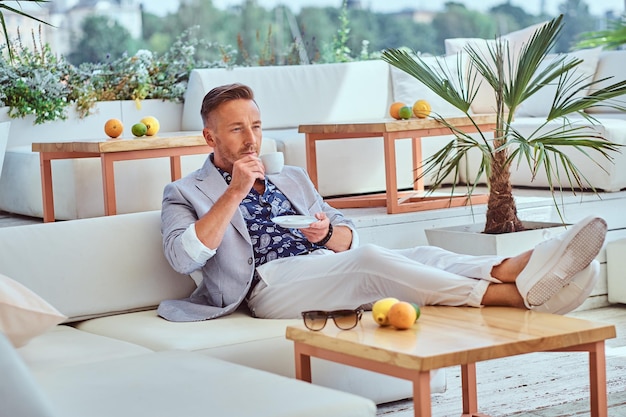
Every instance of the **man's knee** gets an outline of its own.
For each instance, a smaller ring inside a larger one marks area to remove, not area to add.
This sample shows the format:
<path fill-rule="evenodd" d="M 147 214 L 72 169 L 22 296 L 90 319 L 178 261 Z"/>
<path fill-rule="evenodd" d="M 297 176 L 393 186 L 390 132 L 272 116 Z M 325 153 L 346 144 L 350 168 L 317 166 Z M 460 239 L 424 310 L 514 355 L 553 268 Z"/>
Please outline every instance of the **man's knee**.
<path fill-rule="evenodd" d="M 389 250 L 374 244 L 366 244 L 351 251 L 354 251 L 355 261 L 360 263 L 379 262 L 385 257 Z"/>

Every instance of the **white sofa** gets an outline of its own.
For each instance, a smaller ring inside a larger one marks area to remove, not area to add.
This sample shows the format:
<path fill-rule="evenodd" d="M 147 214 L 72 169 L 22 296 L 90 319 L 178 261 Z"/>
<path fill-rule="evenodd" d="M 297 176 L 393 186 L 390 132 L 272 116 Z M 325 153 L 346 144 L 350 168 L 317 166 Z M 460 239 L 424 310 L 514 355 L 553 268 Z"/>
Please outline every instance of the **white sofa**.
<path fill-rule="evenodd" d="M 243 310 L 217 320 L 183 323 L 169 322 L 157 316 L 156 307 L 161 300 L 185 298 L 196 287 L 193 278 L 175 273 L 163 256 L 159 211 L 145 212 L 13 227 L 0 228 L 0 274 L 22 284 L 61 312 L 68 319 L 33 338 L 16 352 L 36 381 L 54 402 L 68 408 L 79 399 L 85 407 L 97 394 L 93 390 L 112 386 L 118 377 L 123 385 L 111 388 L 121 395 L 120 388 L 154 378 L 155 372 L 143 375 L 141 369 L 147 372 L 154 366 L 165 367 L 161 377 L 179 384 L 174 393 L 205 398 L 215 388 L 217 399 L 207 400 L 206 409 L 220 406 L 212 415 L 229 416 L 256 415 L 372 415 L 361 399 L 337 396 L 331 391 L 309 391 L 309 399 L 300 398 L 308 392 L 298 384 L 293 384 L 276 376 L 294 378 L 293 344 L 285 338 L 286 326 L 301 321 L 255 319 Z M 408 381 L 325 361 L 312 359 L 313 384 L 366 397 L 377 404 L 412 397 L 412 386 Z M 243 412 L 237 398 L 255 398 L 275 389 L 279 391 L 285 404 L 276 404 L 273 398 L 276 414 L 269 412 Z M 20 320 L 20 314 L 4 312 L 8 292 L 0 280 L 0 333 L 3 319 Z M 433 392 L 445 391 L 445 371 L 433 372 L 431 387 Z M 159 385 L 151 395 L 151 383 L 136 394 L 123 397 L 129 402 L 149 394 L 151 399 L 164 389 Z M 184 374 L 197 360 L 199 369 L 207 371 L 201 384 L 202 375 L 193 372 L 186 384 Z M 4 389 L 12 389 L 13 383 L 5 381 L 0 354 L 0 398 Z M 315 404 L 324 407 L 311 414 L 297 410 L 296 399 L 305 408 Z M 333 407 L 352 403 L 360 411 L 351 413 Z M 45 323 L 40 316 L 24 321 L 26 327 Z M 318 395 L 333 401 L 318 403 Z M 294 412 L 280 414 L 281 407 Z M 183 363 L 179 372 L 174 369 L 179 362 Z M 61 416 L 82 415 L 76 411 Z M 265 379 L 261 371 L 273 374 Z M 127 415 L 167 415 L 145 413 Z M 191 353 L 182 356 L 171 351 Z M 185 416 L 200 415 L 180 413 Z"/>
<path fill-rule="evenodd" d="M 299 66 L 252 67 L 229 69 L 198 69 L 191 72 L 184 105 L 148 101 L 141 110 L 136 109 L 134 102 L 102 103 L 98 115 L 72 122 L 58 122 L 33 127 L 30 119 L 12 121 L 4 167 L 0 180 L 0 210 L 29 216 L 43 217 L 38 154 L 32 152 L 29 145 L 34 141 L 68 140 L 102 138 L 104 121 L 112 117 L 119 117 L 127 127 L 143 116 L 153 114 L 161 120 L 162 131 L 188 131 L 200 133 L 202 126 L 199 110 L 203 96 L 214 86 L 241 81 L 254 89 L 262 114 L 266 150 L 277 149 L 284 152 L 286 163 L 305 167 L 304 134 L 298 133 L 298 125 L 307 123 L 376 120 L 387 118 L 389 105 L 396 100 L 411 103 L 418 99 L 428 99 L 435 111 L 443 116 L 457 115 L 458 111 L 436 96 L 412 77 L 379 60 Z M 382 139 L 369 138 L 360 140 L 318 141 L 319 191 L 324 196 L 367 193 L 385 190 Z M 72 219 L 98 216 L 104 214 L 100 166 L 97 160 L 60 160 L 52 163 L 56 219 Z M 118 162 L 116 167 L 118 214 L 159 209 L 163 187 L 169 180 L 168 159 Z M 569 152 L 580 163 L 590 184 L 601 190 L 615 191 L 626 187 L 626 153 L 616 154 L 614 164 L 598 158 L 599 166 L 576 154 Z M 613 82 L 625 78 L 621 66 L 626 56 L 626 51 L 594 51 L 577 52 L 585 61 L 584 72 L 597 79 L 614 75 Z M 593 114 L 599 122 L 597 129 L 606 134 L 607 139 L 626 145 L 626 113 L 608 110 Z M 550 101 L 545 94 L 538 94 L 536 99 L 516 114 L 515 127 L 527 133 L 535 127 Z M 398 183 L 401 188 L 412 188 L 413 179 L 409 140 L 398 143 Z M 532 178 L 523 168 L 512 173 L 512 185 L 542 187 L 548 186 L 545 177 Z M 433 137 L 423 141 L 424 155 L 428 156 L 449 141 L 450 137 Z M 490 94 L 482 94 L 472 105 L 473 113 L 488 113 L 493 107 Z M 201 166 L 204 155 L 183 157 L 183 174 Z M 471 176 L 477 164 L 475 158 L 469 158 L 469 172 Z M 448 64 L 457 62 L 452 50 L 446 60 Z M 434 66 L 436 57 L 427 57 Z M 0 122 L 5 117 L 0 110 Z"/>

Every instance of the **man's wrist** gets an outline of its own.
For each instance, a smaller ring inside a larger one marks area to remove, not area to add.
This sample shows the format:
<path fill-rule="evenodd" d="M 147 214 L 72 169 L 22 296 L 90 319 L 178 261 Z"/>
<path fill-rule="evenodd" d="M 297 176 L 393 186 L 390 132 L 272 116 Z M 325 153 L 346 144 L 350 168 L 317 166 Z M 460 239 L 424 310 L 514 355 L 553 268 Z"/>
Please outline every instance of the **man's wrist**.
<path fill-rule="evenodd" d="M 323 246 L 328 243 L 328 242 L 331 238 L 333 234 L 333 225 L 329 223 L 329 226 L 328 231 L 325 237 L 321 240 L 317 242 L 313 242 L 314 245 Z"/>

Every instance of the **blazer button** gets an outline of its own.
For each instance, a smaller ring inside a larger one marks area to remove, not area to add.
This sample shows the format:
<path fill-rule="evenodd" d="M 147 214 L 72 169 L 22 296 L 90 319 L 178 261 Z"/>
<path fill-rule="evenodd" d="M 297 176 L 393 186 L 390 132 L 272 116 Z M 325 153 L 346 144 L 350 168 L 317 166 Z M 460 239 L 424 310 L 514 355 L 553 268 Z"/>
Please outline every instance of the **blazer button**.
<path fill-rule="evenodd" d="M 248 265 L 252 265 L 254 261 L 252 257 L 251 256 L 248 260 Z"/>

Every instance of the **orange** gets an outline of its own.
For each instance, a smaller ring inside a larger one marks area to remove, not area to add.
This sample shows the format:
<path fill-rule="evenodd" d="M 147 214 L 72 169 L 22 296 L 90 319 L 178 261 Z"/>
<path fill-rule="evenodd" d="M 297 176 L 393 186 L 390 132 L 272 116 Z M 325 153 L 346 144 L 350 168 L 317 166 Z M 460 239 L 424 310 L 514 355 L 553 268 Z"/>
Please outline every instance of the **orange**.
<path fill-rule="evenodd" d="M 104 131 L 108 136 L 112 138 L 116 138 L 120 136 L 122 134 L 123 130 L 123 126 L 122 122 L 118 119 L 110 119 L 105 123 L 104 127 Z"/>
<path fill-rule="evenodd" d="M 400 108 L 404 107 L 407 105 L 405 103 L 399 102 L 395 102 L 391 104 L 389 111 L 390 116 L 395 119 L 399 120 L 400 118 L 399 112 Z"/>
<path fill-rule="evenodd" d="M 408 302 L 401 301 L 391 306 L 388 312 L 387 317 L 391 325 L 397 329 L 403 330 L 411 328 L 415 322 L 417 317 L 416 309 L 412 304 Z"/>
<path fill-rule="evenodd" d="M 412 109 L 415 116 L 419 118 L 424 118 L 428 117 L 431 111 L 431 107 L 428 101 L 424 100 L 417 100 L 414 104 Z"/>

